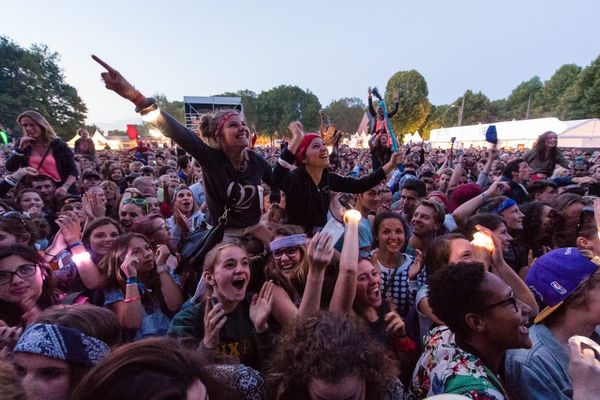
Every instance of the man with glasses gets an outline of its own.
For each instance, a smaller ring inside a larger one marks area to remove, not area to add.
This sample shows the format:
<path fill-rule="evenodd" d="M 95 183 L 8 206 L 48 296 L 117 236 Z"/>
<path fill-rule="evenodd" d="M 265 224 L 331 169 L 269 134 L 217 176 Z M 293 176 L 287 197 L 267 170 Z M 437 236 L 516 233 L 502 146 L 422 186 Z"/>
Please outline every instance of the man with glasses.
<path fill-rule="evenodd" d="M 546 306 L 535 319 L 535 324 L 530 328 L 531 350 L 517 350 L 508 352 L 505 365 L 508 387 L 512 399 L 571 399 L 573 395 L 573 386 L 567 373 L 569 360 L 568 350 L 568 341 L 571 336 L 577 335 L 589 338 L 596 343 L 600 343 L 597 327 L 600 323 L 600 273 L 596 259 L 585 255 L 575 248 L 561 248 L 547 253 L 534 262 L 526 278 L 526 282 L 542 303 Z"/>
<path fill-rule="evenodd" d="M 485 270 L 481 263 L 460 263 L 444 267 L 429 277 L 429 303 L 435 315 L 447 325 L 433 328 L 426 338 L 426 347 L 416 366 L 409 393 L 411 399 L 423 399 L 430 396 L 446 393 L 491 400 L 508 400 L 507 388 L 501 375 L 506 351 L 510 349 L 529 348 L 531 344 L 528 333 L 528 315 L 531 310 L 527 305 L 516 298 L 510 286 L 497 276 Z"/>

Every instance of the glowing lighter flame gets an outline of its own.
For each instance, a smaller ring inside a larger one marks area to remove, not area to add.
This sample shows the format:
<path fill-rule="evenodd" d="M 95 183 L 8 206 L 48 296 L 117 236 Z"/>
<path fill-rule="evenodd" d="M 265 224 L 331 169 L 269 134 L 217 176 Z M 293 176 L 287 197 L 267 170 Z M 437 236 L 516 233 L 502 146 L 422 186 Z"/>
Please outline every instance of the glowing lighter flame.
<path fill-rule="evenodd" d="M 473 236 L 473 240 L 471 242 L 474 246 L 481 247 L 486 249 L 491 252 L 494 248 L 494 244 L 492 238 L 490 237 L 486 234 L 482 232 L 475 232 Z"/>
<path fill-rule="evenodd" d="M 74 254 L 72 257 L 72 261 L 77 265 L 81 263 L 82 262 L 91 260 L 91 256 L 90 253 L 86 252 L 84 252 L 82 253 Z"/>
<path fill-rule="evenodd" d="M 361 220 L 361 215 L 359 211 L 355 210 L 348 210 L 344 215 L 344 221 L 346 224 L 353 223 L 357 223 Z"/>
<path fill-rule="evenodd" d="M 160 110 L 157 108 L 143 115 L 142 116 L 142 120 L 149 123 L 153 122 L 157 119 L 160 114 Z"/>

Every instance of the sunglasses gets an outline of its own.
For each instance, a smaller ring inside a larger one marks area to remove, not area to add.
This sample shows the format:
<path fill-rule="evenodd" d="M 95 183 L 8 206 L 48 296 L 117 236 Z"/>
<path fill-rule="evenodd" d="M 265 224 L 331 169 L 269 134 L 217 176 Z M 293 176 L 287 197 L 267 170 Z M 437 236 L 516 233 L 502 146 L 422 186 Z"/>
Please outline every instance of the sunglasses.
<path fill-rule="evenodd" d="M 124 199 L 123 204 L 134 204 L 142 207 L 146 214 L 148 211 L 148 204 L 146 200 L 142 198 L 137 198 L 131 197 L 125 200 Z"/>

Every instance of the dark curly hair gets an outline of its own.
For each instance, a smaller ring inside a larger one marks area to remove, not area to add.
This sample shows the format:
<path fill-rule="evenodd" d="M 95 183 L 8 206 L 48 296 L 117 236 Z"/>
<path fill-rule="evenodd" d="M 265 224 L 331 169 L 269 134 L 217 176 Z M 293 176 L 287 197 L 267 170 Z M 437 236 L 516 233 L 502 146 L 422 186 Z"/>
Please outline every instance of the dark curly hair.
<path fill-rule="evenodd" d="M 388 384 L 397 377 L 399 372 L 396 363 L 386 353 L 382 346 L 375 340 L 362 320 L 354 316 L 336 314 L 329 312 L 320 312 L 317 316 L 295 322 L 280 335 L 276 349 L 265 374 L 268 391 L 272 399 L 300 400 L 309 398 L 308 387 L 312 379 L 319 379 L 330 382 L 335 382 L 351 374 L 357 374 L 365 381 L 366 399 L 381 399 Z"/>
<path fill-rule="evenodd" d="M 547 148 L 545 143 L 548 136 L 552 135 L 556 135 L 556 133 L 552 131 L 546 131 L 537 138 L 532 147 L 532 150 L 536 151 L 540 160 L 545 162 L 547 155 L 549 158 L 547 159 L 555 161 L 558 157 L 558 147 L 551 148 Z"/>
<path fill-rule="evenodd" d="M 524 215 L 523 222 L 523 230 L 519 236 L 520 241 L 525 242 L 534 248 L 539 245 L 547 235 L 547 232 L 543 232 L 543 224 L 542 217 L 544 209 L 547 205 L 537 201 L 532 201 L 519 206 L 520 210 Z"/>
<path fill-rule="evenodd" d="M 478 305 L 485 304 L 485 295 L 481 287 L 485 276 L 484 266 L 480 263 L 460 263 L 444 267 L 428 278 L 429 286 L 429 303 L 435 315 L 441 320 L 457 335 L 466 335 L 469 330 L 464 318 L 468 313 L 477 312 Z"/>

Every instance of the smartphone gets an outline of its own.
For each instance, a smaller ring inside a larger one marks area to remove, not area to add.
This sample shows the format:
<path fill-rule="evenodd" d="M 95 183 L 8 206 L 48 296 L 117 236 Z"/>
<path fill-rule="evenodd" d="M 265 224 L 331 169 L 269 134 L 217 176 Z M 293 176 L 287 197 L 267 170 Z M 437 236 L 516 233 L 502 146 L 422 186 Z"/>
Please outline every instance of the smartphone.
<path fill-rule="evenodd" d="M 456 137 L 451 137 L 451 143 L 455 143 Z"/>
<path fill-rule="evenodd" d="M 334 218 L 330 218 L 326 225 L 325 225 L 321 231 L 321 233 L 325 233 L 331 237 L 331 242 L 334 246 L 342 236 L 344 232 L 344 224 L 338 221 Z"/>

